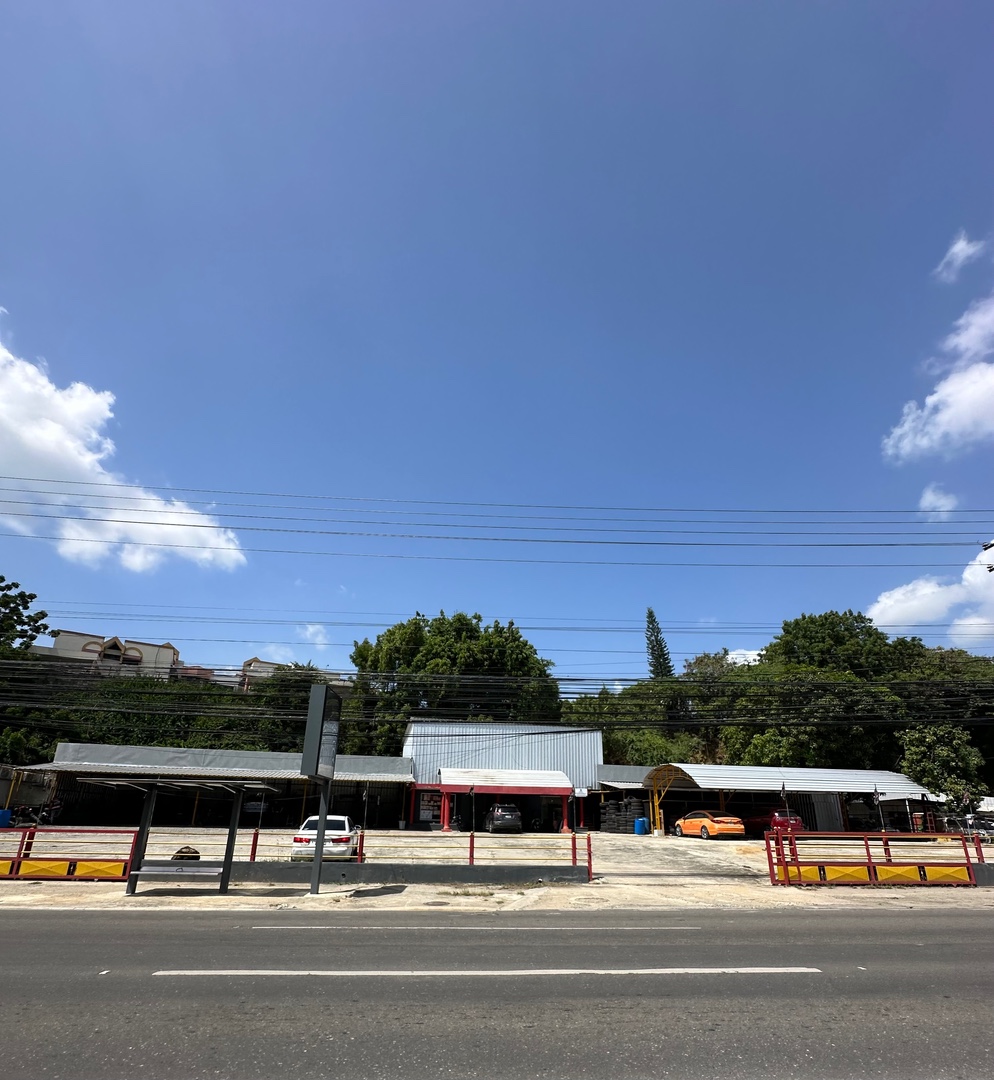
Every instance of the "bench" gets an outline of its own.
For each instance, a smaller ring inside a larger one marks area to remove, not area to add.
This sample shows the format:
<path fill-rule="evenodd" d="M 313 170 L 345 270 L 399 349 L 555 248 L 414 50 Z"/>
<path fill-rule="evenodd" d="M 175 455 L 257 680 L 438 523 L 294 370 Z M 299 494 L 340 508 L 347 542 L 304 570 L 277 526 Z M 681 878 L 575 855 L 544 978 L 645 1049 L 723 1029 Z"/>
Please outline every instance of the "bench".
<path fill-rule="evenodd" d="M 166 863 L 143 863 L 141 867 L 130 872 L 126 892 L 133 893 L 138 883 L 138 878 L 155 877 L 166 879 L 183 878 L 201 879 L 212 878 L 220 878 L 224 868 L 219 865 L 199 865 L 186 861 L 171 861 Z"/>
<path fill-rule="evenodd" d="M 199 876 L 220 876 L 222 872 L 222 866 L 202 866 L 179 863 L 157 864 L 146 864 L 131 872 L 140 875 L 150 875 L 171 877 L 180 875 Z"/>

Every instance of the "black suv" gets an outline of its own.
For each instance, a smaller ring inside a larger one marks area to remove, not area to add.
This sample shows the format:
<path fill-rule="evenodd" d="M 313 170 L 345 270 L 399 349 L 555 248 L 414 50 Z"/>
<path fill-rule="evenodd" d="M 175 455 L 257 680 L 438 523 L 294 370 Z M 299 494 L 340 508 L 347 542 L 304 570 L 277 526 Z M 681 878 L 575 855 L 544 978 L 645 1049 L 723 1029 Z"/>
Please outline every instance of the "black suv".
<path fill-rule="evenodd" d="M 488 810 L 485 819 L 484 826 L 487 831 L 491 833 L 498 831 L 521 832 L 523 828 L 521 811 L 514 804 L 496 804 Z"/>

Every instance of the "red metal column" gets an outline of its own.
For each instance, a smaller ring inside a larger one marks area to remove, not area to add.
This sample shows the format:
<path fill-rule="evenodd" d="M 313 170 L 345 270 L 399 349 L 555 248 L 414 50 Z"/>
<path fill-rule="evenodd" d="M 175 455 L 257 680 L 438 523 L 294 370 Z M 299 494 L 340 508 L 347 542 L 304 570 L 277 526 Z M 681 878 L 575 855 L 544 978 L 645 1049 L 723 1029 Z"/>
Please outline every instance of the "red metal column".
<path fill-rule="evenodd" d="M 415 821 L 415 806 L 416 790 L 413 784 L 411 786 L 408 820 L 408 824 L 414 825 Z"/>
<path fill-rule="evenodd" d="M 562 795 L 562 822 L 561 833 L 569 833 L 571 830 L 568 819 L 568 795 Z"/>
<path fill-rule="evenodd" d="M 585 799 L 578 799 L 577 801 L 579 808 L 579 828 L 585 828 L 584 813 L 584 807 Z"/>
<path fill-rule="evenodd" d="M 449 799 L 450 797 L 448 793 L 443 792 L 441 804 L 441 823 L 443 832 L 451 832 L 450 817 L 450 806 Z"/>
<path fill-rule="evenodd" d="M 249 861 L 252 862 L 256 861 L 257 852 L 259 840 L 260 831 L 257 827 L 253 833 Z"/>
<path fill-rule="evenodd" d="M 587 860 L 588 882 L 592 882 L 593 878 L 592 861 L 592 839 L 591 834 L 588 833 L 586 838 L 587 842 Z"/>

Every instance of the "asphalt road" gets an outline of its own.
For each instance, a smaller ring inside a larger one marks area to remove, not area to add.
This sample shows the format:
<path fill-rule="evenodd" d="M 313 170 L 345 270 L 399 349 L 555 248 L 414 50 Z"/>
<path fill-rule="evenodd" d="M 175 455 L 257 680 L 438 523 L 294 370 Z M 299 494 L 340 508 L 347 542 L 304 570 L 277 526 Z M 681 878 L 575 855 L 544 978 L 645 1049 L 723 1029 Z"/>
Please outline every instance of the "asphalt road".
<path fill-rule="evenodd" d="M 708 911 L 455 915 L 439 912 L 366 914 L 283 912 L 0 912 L 0 1028 L 4 1075 L 13 1080 L 227 1078 L 234 1080 L 341 1078 L 684 1078 L 691 1080 L 780 1080 L 815 1077 L 831 1080 L 977 1080 L 994 1075 L 994 954 L 989 913 L 964 910 L 887 912 L 857 909 L 814 913 Z"/>

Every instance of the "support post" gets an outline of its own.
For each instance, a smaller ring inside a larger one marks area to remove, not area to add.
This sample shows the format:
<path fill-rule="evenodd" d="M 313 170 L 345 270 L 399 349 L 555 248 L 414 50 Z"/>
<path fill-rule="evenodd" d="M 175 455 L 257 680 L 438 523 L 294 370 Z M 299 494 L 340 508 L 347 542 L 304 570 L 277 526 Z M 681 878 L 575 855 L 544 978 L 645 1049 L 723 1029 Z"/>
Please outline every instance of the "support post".
<path fill-rule="evenodd" d="M 469 865 L 472 866 L 475 864 L 475 833 L 471 832 L 469 838 Z"/>
<path fill-rule="evenodd" d="M 255 862 L 257 854 L 260 832 L 259 828 L 257 828 L 253 831 L 253 835 L 249 859 L 250 862 Z"/>
<path fill-rule="evenodd" d="M 451 809 L 449 800 L 451 796 L 446 792 L 441 792 L 441 818 L 442 832 L 451 832 Z"/>
<path fill-rule="evenodd" d="M 131 895 L 135 893 L 138 881 L 137 871 L 141 868 L 145 855 L 150 828 L 152 821 L 158 788 L 156 784 L 151 784 L 146 791 L 138 832 L 134 843 L 132 859 L 126 889 L 126 895 Z"/>
<path fill-rule="evenodd" d="M 330 798 L 330 780 L 320 780 L 319 817 L 315 842 L 315 848 L 311 879 L 310 895 L 319 895 L 323 863 L 323 853 L 326 828 L 326 821 L 329 810 Z"/>
<path fill-rule="evenodd" d="M 410 790 L 410 794 L 408 820 L 408 824 L 412 826 L 415 824 L 415 810 L 416 788 L 414 784 L 412 784 Z"/>
<path fill-rule="evenodd" d="M 232 809 L 219 886 L 219 891 L 224 894 L 228 891 L 234 852 L 244 795 L 243 788 L 238 788 L 234 794 Z"/>
<path fill-rule="evenodd" d="M 586 838 L 588 883 L 593 881 L 592 856 L 592 837 L 590 833 L 588 833 Z"/>
<path fill-rule="evenodd" d="M 571 831 L 568 819 L 568 795 L 561 795 L 562 805 L 562 820 L 561 833 L 568 833 Z"/>
<path fill-rule="evenodd" d="M 574 831 L 571 835 L 571 863 L 574 868 L 577 864 L 577 839 L 576 834 Z"/>

